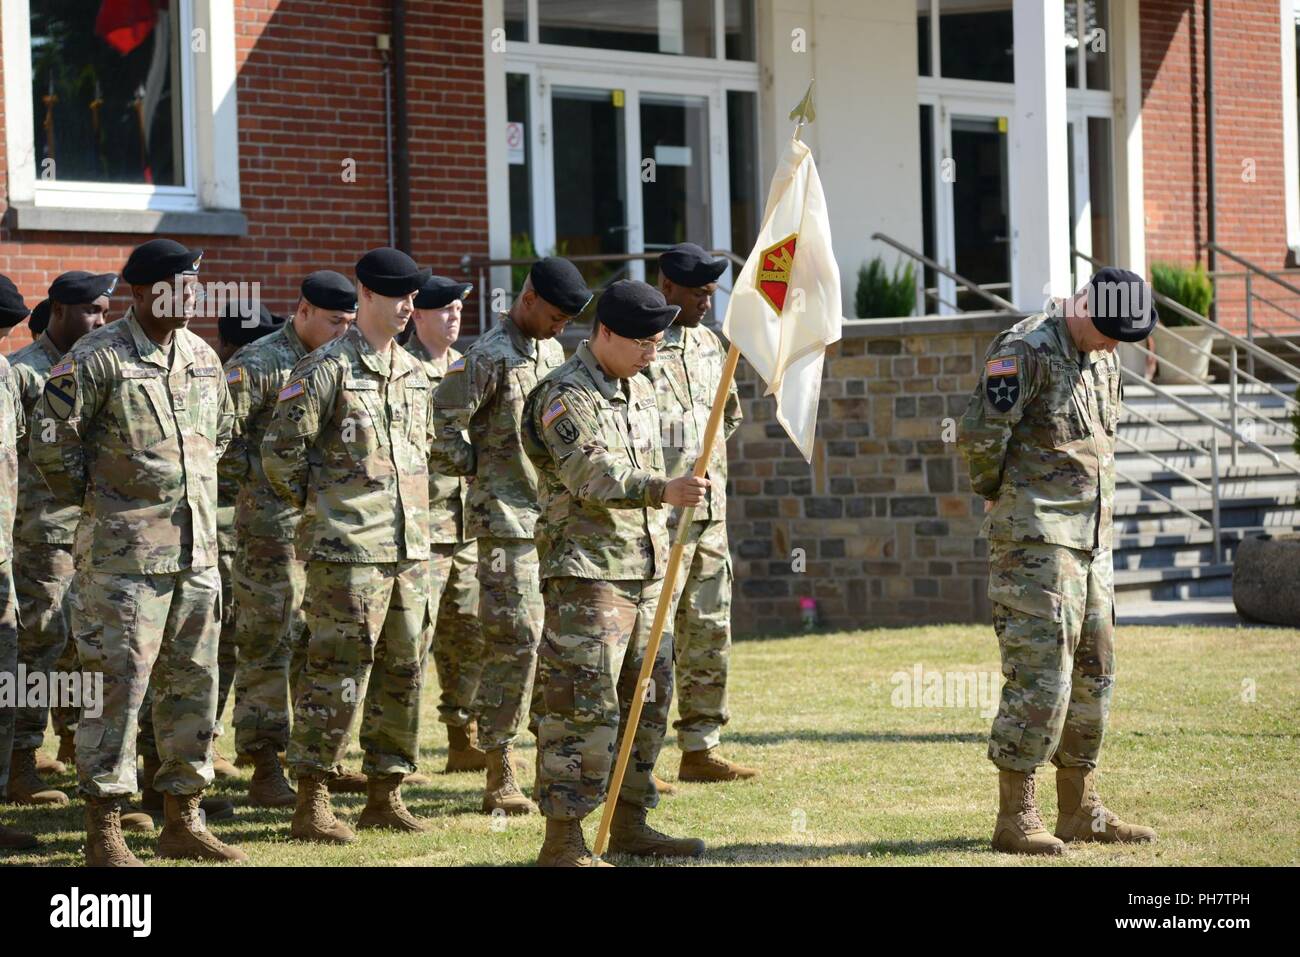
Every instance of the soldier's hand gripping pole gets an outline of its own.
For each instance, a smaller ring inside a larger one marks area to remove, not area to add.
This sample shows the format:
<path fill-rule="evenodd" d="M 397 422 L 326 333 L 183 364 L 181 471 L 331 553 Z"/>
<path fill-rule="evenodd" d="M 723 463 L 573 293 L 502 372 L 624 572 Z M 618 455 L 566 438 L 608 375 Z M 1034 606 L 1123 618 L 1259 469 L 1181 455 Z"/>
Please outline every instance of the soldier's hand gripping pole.
<path fill-rule="evenodd" d="M 675 584 L 694 512 L 694 506 L 686 506 L 681 515 L 656 608 L 651 632 L 642 662 L 626 725 L 621 730 L 621 745 L 611 777 L 594 847 L 595 856 L 600 856 L 606 851 L 613 814 L 629 760 L 652 672 L 675 589 Z M 699 455 L 692 472 L 695 478 L 705 478 L 721 425 L 725 406 L 740 354 L 736 345 L 731 344 L 727 353 Z"/>

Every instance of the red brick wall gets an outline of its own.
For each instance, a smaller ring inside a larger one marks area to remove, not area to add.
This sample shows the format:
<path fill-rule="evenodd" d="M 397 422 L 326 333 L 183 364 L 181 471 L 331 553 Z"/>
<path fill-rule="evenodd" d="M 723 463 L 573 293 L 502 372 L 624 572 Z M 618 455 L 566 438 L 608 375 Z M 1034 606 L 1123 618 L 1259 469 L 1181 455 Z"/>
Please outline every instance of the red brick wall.
<path fill-rule="evenodd" d="M 1270 270 L 1287 266 L 1282 125 L 1282 88 L 1279 11 L 1278 0 L 1215 0 L 1214 7 L 1214 70 L 1217 240 L 1219 244 Z M 1207 162 L 1205 96 L 1205 32 L 1203 0 L 1141 0 L 1144 162 L 1147 260 L 1209 265 L 1208 252 L 1200 247 L 1208 238 Z M 1223 276 L 1217 284 L 1220 321 L 1231 328 L 1244 328 L 1243 284 L 1239 278 Z M 1238 273 L 1240 268 L 1220 257 L 1219 270 Z M 1244 162 L 1252 161 L 1254 181 L 1243 180 Z M 1256 306 L 1256 318 L 1269 321 L 1268 308 Z M 1277 300 L 1276 288 L 1266 294 Z"/>
<path fill-rule="evenodd" d="M 203 278 L 218 281 L 261 281 L 263 301 L 276 313 L 290 310 L 303 274 L 323 267 L 348 273 L 362 251 L 388 242 L 382 59 L 375 48 L 375 34 L 389 32 L 389 3 L 377 0 L 344 3 L 315 0 L 237 0 L 236 15 L 241 203 L 250 225 L 247 237 L 172 236 L 205 252 Z M 485 256 L 488 247 L 482 9 L 477 0 L 407 0 L 408 108 L 410 139 L 412 251 L 419 262 L 445 273 L 455 269 L 463 253 Z M 12 278 L 34 306 L 56 274 L 73 268 L 118 272 L 130 249 L 150 236 L 13 231 L 0 228 L 0 272 Z M 7 353 L 28 341 L 25 325 L 0 346 Z M 344 157 L 356 160 L 356 183 L 344 183 L 340 176 Z M 3 102 L 0 98 L 0 155 L 4 154 Z M 195 330 L 212 337 L 214 324 L 206 319 Z M 7 196 L 7 169 L 0 163 L 0 188 Z M 114 304 L 119 313 L 128 303 L 123 295 Z"/>

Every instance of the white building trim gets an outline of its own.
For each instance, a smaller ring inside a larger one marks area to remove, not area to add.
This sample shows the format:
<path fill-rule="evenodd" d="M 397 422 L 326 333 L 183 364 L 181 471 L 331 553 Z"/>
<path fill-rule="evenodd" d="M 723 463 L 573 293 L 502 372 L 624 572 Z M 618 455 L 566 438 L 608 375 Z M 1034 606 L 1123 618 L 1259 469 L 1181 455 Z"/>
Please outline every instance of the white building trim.
<path fill-rule="evenodd" d="M 1300 0 L 1280 0 L 1282 107 L 1284 189 L 1284 201 L 1287 244 L 1293 255 L 1300 258 L 1300 137 L 1297 130 L 1296 47 L 1296 25 L 1300 18 Z"/>

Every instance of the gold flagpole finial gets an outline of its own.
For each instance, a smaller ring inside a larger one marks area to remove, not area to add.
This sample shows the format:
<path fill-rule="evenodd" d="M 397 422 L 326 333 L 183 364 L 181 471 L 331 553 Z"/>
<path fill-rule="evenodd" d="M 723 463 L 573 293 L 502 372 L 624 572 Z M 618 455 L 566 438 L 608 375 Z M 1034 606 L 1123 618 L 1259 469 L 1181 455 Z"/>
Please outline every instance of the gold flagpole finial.
<path fill-rule="evenodd" d="M 810 81 L 806 92 L 800 102 L 789 114 L 789 119 L 797 122 L 796 136 L 798 136 L 799 128 L 817 119 L 813 99 L 813 93 L 815 82 L 815 78 Z"/>

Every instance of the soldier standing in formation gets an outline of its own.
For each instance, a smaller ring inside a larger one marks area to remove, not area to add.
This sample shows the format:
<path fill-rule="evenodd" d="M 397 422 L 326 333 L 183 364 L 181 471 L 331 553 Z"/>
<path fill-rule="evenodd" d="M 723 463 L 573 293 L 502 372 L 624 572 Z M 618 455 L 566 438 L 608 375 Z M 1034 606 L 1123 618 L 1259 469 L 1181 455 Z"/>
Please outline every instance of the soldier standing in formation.
<path fill-rule="evenodd" d="M 429 385 L 421 364 L 393 341 L 411 319 L 414 295 L 427 276 L 399 250 L 381 247 L 364 255 L 355 267 L 359 285 L 357 318 L 347 333 L 300 360 L 282 390 L 262 444 L 262 465 L 273 490 L 296 511 L 308 510 L 299 524 L 295 555 L 307 562 L 304 608 L 310 634 L 302 693 L 296 698 L 288 760 L 297 769 L 298 793 L 291 834 L 312 841 L 345 843 L 356 839 L 353 830 L 333 815 L 325 779 L 337 772 L 363 688 L 365 701 L 360 736 L 369 788 L 358 826 L 422 831 L 428 826 L 410 814 L 399 795 L 404 774 L 416 770 L 423 637 L 429 617 Z"/>
<path fill-rule="evenodd" d="M 304 278 L 293 316 L 273 332 L 239 349 L 226 361 L 225 374 L 234 409 L 232 441 L 219 466 L 221 477 L 237 488 L 235 533 L 236 554 L 231 576 L 235 603 L 235 639 L 239 660 L 236 677 L 234 722 L 237 752 L 250 758 L 255 769 L 247 798 L 256 807 L 287 807 L 296 804 L 296 795 L 285 779 L 279 755 L 288 747 L 293 694 L 305 663 L 305 630 L 302 609 L 306 567 L 295 553 L 294 538 L 302 513 L 276 494 L 266 478 L 260 447 L 276 407 L 279 393 L 288 384 L 294 367 L 307 354 L 344 334 L 356 316 L 356 293 L 353 283 L 337 272 L 322 269 Z"/>
<path fill-rule="evenodd" d="M 42 427 L 31 436 L 30 457 L 58 502 L 84 507 L 90 526 L 73 611 L 73 628 L 83 669 L 104 674 L 103 711 L 96 718 L 84 713 L 78 727 L 76 759 L 80 790 L 86 800 L 86 857 L 89 864 L 139 865 L 120 835 L 120 804 L 136 788 L 136 728 L 139 709 L 152 676 L 160 767 L 151 785 L 165 794 L 165 824 L 157 845 L 160 856 L 245 861 L 244 853 L 221 842 L 209 832 L 198 810 L 202 791 L 212 783 L 211 744 L 215 721 L 220 590 L 216 538 L 216 465 L 230 435 L 230 400 L 215 352 L 185 326 L 197 309 L 199 252 L 161 238 L 134 249 L 122 272 L 134 302 L 124 319 L 84 336 L 52 370 L 31 419 Z"/>
<path fill-rule="evenodd" d="M 18 658 L 18 618 L 13 576 L 13 533 L 18 483 L 18 445 L 25 432 L 25 419 L 8 360 L 0 355 L 0 673 L 16 674 Z M 22 296 L 8 277 L 0 275 L 0 339 L 4 338 L 12 328 L 29 315 Z M 0 789 L 7 789 L 17 713 L 14 708 L 0 708 Z M 34 836 L 0 823 L 0 850 L 22 850 L 39 846 Z"/>
<path fill-rule="evenodd" d="M 483 640 L 478 621 L 477 542 L 465 533 L 467 481 L 463 477 L 429 472 L 431 572 L 430 629 L 424 643 L 426 656 L 431 647 L 440 686 L 439 719 L 447 727 L 448 743 L 447 772 L 483 771 L 486 766 L 484 752 L 478 747 L 473 704 L 482 671 Z M 467 282 L 432 275 L 415 296 L 413 321 L 405 347 L 421 363 L 433 390 L 444 380 L 448 366 L 461 359 L 461 353 L 452 346 L 459 336 L 463 303 L 474 287 Z"/>
<path fill-rule="evenodd" d="M 718 752 L 722 728 L 728 721 L 727 684 L 731 639 L 732 569 L 726 522 L 727 440 L 739 427 L 743 417 L 734 378 L 726 400 L 722 433 L 714 445 L 707 473 L 709 487 L 705 500 L 697 507 L 688 533 L 668 624 L 673 634 L 679 719 L 674 725 L 683 754 L 679 771 L 680 780 L 698 782 L 734 781 L 755 777 L 758 771 L 724 759 Z M 662 424 L 665 466 L 669 479 L 691 474 L 698 457 L 721 377 L 726 352 L 717 334 L 702 325 L 728 261 L 712 258 L 698 244 L 682 243 L 660 255 L 660 290 L 667 302 L 680 310 L 674 323 L 667 329 L 656 360 L 643 371 L 654 385 Z M 681 513 L 672 511 L 668 520 L 670 538 L 675 536 Z"/>
<path fill-rule="evenodd" d="M 494 328 L 486 332 L 462 358 L 451 363 L 434 396 L 435 441 L 431 463 L 442 474 L 471 476 L 465 534 L 478 540 L 479 619 L 484 643 L 482 672 L 475 706 L 480 747 L 486 752 L 487 774 L 482 808 L 485 813 L 528 814 L 537 808 L 518 788 L 511 752 L 531 701 L 543 616 L 537 551 L 533 536 L 538 514 L 536 469 L 522 447 L 521 430 L 524 400 L 540 379 L 564 362 L 563 351 L 555 336 L 590 303 L 591 294 L 577 269 L 567 260 L 552 257 L 535 262 L 517 300 Z"/>
<path fill-rule="evenodd" d="M 1045 313 L 1029 317 L 997 337 L 988 351 L 981 380 L 960 423 L 959 447 L 968 461 L 973 489 L 987 500 L 990 577 L 988 590 L 1006 679 L 987 754 L 999 770 L 999 808 L 993 839 L 994 849 L 1013 853 L 1060 854 L 1066 841 L 1136 842 L 1156 840 L 1153 829 L 1124 823 L 1101 803 L 1094 780 L 1115 678 L 1112 523 L 1115 476 L 1114 446 L 1122 393 L 1117 344 L 1146 339 L 1157 320 L 1149 286 L 1135 273 L 1108 267 L 1095 274 L 1084 289 Z M 1049 759 L 1057 768 L 1058 816 L 1054 837 L 1046 831 L 1035 801 L 1035 771 Z"/>
<path fill-rule="evenodd" d="M 76 648 L 70 632 L 70 593 L 75 571 L 73 544 L 82 509 L 55 500 L 28 456 L 25 442 L 19 453 L 19 487 L 14 535 L 17 558 L 13 571 L 20 618 L 19 660 L 29 673 L 77 670 Z M 50 369 L 82 336 L 105 325 L 117 275 L 73 271 L 60 274 L 49 287 L 47 326 L 31 343 L 10 357 L 12 373 L 28 421 L 41 395 Z M 67 805 L 67 795 L 46 785 L 38 776 L 36 759 L 49 717 L 50 707 L 29 707 L 18 712 L 8 796 L 11 803 Z"/>
<path fill-rule="evenodd" d="M 665 477 L 659 417 L 652 385 L 641 375 L 678 311 L 648 284 L 625 279 L 608 287 L 598 301 L 596 330 L 561 367 L 544 378 L 530 395 L 525 409 L 529 453 L 542 476 L 538 541 L 546 611 L 539 677 L 543 692 L 538 734 L 540 810 L 548 821 L 539 866 L 589 866 L 595 863 L 584 842 L 581 820 L 606 799 L 609 778 L 644 658 L 669 554 L 666 508 L 701 504 L 708 489 L 707 479 Z M 611 851 L 648 856 L 698 856 L 705 849 L 701 840 L 668 838 L 646 824 L 646 813 L 659 802 L 652 772 L 665 735 L 673 687 L 672 640 L 667 634 L 656 655 L 642 719 L 635 729 L 632 755 L 617 801 L 610 837 Z"/>

